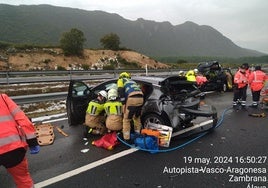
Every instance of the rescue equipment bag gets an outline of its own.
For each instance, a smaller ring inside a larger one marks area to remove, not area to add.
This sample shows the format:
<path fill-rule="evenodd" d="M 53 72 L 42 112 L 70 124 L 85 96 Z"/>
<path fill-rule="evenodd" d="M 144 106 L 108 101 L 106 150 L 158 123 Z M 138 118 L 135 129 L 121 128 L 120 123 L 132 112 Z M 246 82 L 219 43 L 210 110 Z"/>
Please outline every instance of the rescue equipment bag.
<path fill-rule="evenodd" d="M 157 151 L 159 149 L 158 144 L 158 139 L 157 137 L 143 134 L 138 134 L 134 135 L 134 142 L 135 146 L 136 146 L 142 149 L 152 150 L 156 150 Z"/>
<path fill-rule="evenodd" d="M 115 146 L 119 144 L 118 139 L 117 141 L 117 136 L 116 132 L 111 132 L 113 133 L 108 133 L 101 137 L 100 139 L 92 141 L 92 145 L 96 145 L 95 146 L 104 148 L 108 150 L 113 150 Z"/>

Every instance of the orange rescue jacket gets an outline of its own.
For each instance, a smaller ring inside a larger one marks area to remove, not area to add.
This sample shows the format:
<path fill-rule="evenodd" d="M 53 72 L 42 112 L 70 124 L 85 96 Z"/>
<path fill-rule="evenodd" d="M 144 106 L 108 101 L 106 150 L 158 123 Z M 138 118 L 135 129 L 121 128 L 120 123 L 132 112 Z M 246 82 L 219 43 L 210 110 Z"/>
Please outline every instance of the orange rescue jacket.
<path fill-rule="evenodd" d="M 251 90 L 255 91 L 259 91 L 260 90 L 264 87 L 264 83 L 266 79 L 266 75 L 263 71 L 259 70 L 255 70 L 257 71 L 253 71 L 249 76 L 249 82 Z"/>
<path fill-rule="evenodd" d="M 14 101 L 5 94 L 1 94 L 0 97 L 0 155 L 5 153 L 22 147 L 26 149 L 27 149 L 28 144 L 30 146 L 34 146 L 38 145 L 33 124 L 32 123 L 24 113 L 17 105 Z M 20 130 L 19 132 L 18 125 L 20 125 L 23 133 L 23 135 Z"/>
<path fill-rule="evenodd" d="M 247 75 L 245 72 L 244 74 L 239 71 L 241 70 L 238 70 L 235 75 L 234 78 L 234 83 L 238 85 L 238 88 L 242 88 L 246 86 L 248 84 L 248 80 Z"/>

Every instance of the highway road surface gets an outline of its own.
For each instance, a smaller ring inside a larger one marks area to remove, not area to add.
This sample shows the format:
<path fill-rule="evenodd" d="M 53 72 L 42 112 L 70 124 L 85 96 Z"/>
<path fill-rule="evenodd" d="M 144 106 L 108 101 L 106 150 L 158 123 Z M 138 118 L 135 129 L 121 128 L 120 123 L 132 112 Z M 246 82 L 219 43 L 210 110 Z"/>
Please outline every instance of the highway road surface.
<path fill-rule="evenodd" d="M 70 136 L 66 137 L 55 130 L 56 137 L 54 143 L 48 146 L 42 146 L 39 154 L 35 155 L 26 154 L 29 160 L 30 171 L 35 183 L 35 187 L 60 188 L 132 188 L 175 188 L 179 187 L 188 188 L 216 188 L 221 187 L 232 188 L 267 187 L 268 153 L 268 121 L 267 116 L 262 118 L 248 116 L 252 113 L 259 113 L 263 112 L 268 115 L 267 110 L 253 109 L 249 107 L 245 110 L 236 111 L 231 108 L 233 92 L 225 93 L 213 93 L 206 96 L 205 103 L 212 104 L 217 108 L 219 120 L 223 117 L 223 120 L 215 130 L 191 142 L 192 137 L 183 139 L 177 138 L 172 139 L 170 148 L 163 152 L 153 154 L 148 152 L 140 151 L 134 148 L 130 148 L 122 143 L 111 151 L 96 147 L 91 145 L 91 141 L 99 137 L 93 137 L 88 140 L 83 139 L 83 126 L 69 127 L 65 117 L 51 122 L 54 125 L 61 127 Z M 10 188 L 14 187 L 14 183 L 3 167 L 0 167 L 0 188 Z M 251 96 L 248 94 L 248 106 L 251 101 Z M 84 149 L 89 149 L 87 153 L 80 152 Z"/>

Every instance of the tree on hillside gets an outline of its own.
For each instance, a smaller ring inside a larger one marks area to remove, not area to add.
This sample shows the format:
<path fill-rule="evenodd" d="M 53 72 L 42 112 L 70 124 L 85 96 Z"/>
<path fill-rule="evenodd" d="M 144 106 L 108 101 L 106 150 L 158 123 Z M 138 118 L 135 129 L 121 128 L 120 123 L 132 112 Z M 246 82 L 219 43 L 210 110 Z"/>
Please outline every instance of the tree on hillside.
<path fill-rule="evenodd" d="M 73 28 L 68 32 L 64 32 L 61 37 L 60 41 L 60 45 L 63 51 L 64 55 L 75 55 L 79 56 L 83 55 L 84 44 L 86 40 L 86 39 L 83 32 L 75 28 Z"/>
<path fill-rule="evenodd" d="M 102 45 L 104 48 L 105 49 L 114 50 L 116 50 L 114 51 L 119 50 L 120 40 L 119 36 L 118 35 L 114 33 L 111 33 L 104 36 L 104 37 L 100 39 L 100 41 Z"/>

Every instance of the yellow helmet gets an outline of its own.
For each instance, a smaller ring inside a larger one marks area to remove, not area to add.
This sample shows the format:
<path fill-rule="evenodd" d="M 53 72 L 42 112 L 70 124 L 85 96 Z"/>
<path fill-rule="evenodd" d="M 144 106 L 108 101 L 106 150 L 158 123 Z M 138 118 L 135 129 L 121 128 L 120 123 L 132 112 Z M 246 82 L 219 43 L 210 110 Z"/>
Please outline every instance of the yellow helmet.
<path fill-rule="evenodd" d="M 130 73 L 124 72 L 122 72 L 119 76 L 119 78 L 131 78 L 131 77 Z"/>

